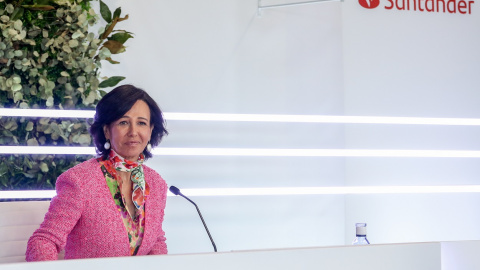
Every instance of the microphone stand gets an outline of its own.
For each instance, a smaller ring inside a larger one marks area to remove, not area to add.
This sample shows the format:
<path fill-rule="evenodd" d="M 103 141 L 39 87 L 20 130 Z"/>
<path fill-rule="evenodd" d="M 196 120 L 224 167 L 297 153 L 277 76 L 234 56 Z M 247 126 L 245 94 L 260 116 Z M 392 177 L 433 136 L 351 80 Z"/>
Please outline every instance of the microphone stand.
<path fill-rule="evenodd" d="M 190 202 L 194 205 L 198 213 L 205 228 L 211 242 L 213 246 L 215 252 L 217 252 L 217 249 L 213 239 L 209 231 L 201 213 L 197 205 L 191 200 L 180 192 L 181 191 L 177 189 L 178 194 L 175 194 L 181 196 Z M 174 194 L 176 193 L 175 191 Z"/>

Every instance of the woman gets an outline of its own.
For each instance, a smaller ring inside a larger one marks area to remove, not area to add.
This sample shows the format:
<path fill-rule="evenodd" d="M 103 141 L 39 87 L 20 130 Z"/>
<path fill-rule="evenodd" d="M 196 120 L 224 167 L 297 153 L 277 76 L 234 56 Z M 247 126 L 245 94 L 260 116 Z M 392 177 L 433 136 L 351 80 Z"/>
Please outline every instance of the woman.
<path fill-rule="evenodd" d="M 151 157 L 151 148 L 159 144 L 163 136 L 168 134 L 161 111 L 156 103 L 146 92 L 131 85 L 124 85 L 116 88 L 104 96 L 97 105 L 94 121 L 90 129 L 98 153 L 101 157 L 88 160 L 70 169 L 58 177 L 56 185 L 57 194 L 52 200 L 44 221 L 29 239 L 26 254 L 26 261 L 56 260 L 59 252 L 65 248 L 65 259 L 124 256 L 154 254 L 167 254 L 167 249 L 162 225 L 166 201 L 167 185 L 158 173 L 143 164 L 144 160 Z"/>

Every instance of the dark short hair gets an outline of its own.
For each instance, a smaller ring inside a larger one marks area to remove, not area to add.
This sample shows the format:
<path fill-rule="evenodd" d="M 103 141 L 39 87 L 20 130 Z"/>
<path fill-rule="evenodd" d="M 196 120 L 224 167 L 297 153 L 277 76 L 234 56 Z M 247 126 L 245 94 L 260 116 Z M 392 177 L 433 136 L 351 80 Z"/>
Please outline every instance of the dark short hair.
<path fill-rule="evenodd" d="M 150 110 L 150 125 L 154 126 L 151 137 L 150 144 L 154 147 L 158 145 L 162 140 L 163 136 L 168 135 L 165 122 L 161 111 L 156 102 L 143 90 L 132 85 L 123 85 L 115 88 L 104 96 L 99 102 L 96 107 L 96 111 L 93 123 L 90 128 L 90 133 L 93 137 L 97 153 L 107 160 L 110 150 L 104 149 L 104 146 L 106 139 L 103 128 L 123 117 L 133 106 L 138 100 L 144 101 L 148 106 Z M 145 149 L 143 153 L 146 159 L 152 157 L 152 154 Z"/>

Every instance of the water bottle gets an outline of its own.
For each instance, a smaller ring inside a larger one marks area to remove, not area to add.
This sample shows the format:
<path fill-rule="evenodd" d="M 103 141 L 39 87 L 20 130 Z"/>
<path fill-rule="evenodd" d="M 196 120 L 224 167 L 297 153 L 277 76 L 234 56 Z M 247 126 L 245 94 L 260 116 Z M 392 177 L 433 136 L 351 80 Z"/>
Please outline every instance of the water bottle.
<path fill-rule="evenodd" d="M 356 223 L 356 236 L 353 242 L 352 241 L 352 245 L 365 245 L 370 244 L 366 236 L 366 223 Z"/>

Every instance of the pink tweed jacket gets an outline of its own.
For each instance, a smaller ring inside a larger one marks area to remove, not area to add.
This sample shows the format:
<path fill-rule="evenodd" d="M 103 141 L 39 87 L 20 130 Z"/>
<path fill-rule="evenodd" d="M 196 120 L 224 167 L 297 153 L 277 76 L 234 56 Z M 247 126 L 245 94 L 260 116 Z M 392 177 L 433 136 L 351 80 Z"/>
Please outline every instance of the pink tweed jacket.
<path fill-rule="evenodd" d="M 65 248 L 65 259 L 125 256 L 129 256 L 130 252 L 128 236 L 121 215 L 118 211 L 107 185 L 99 164 L 95 159 L 90 159 L 70 169 L 58 177 L 56 185 L 57 195 L 52 200 L 48 211 L 43 222 L 30 238 L 27 246 L 26 261 L 56 260 L 60 251 Z M 145 180 L 150 187 L 150 193 L 145 203 L 145 210 L 146 216 L 144 237 L 137 255 L 158 254 L 167 254 L 167 249 L 164 234 L 162 227 L 166 202 L 167 185 L 160 175 L 150 168 L 144 165 Z"/>

